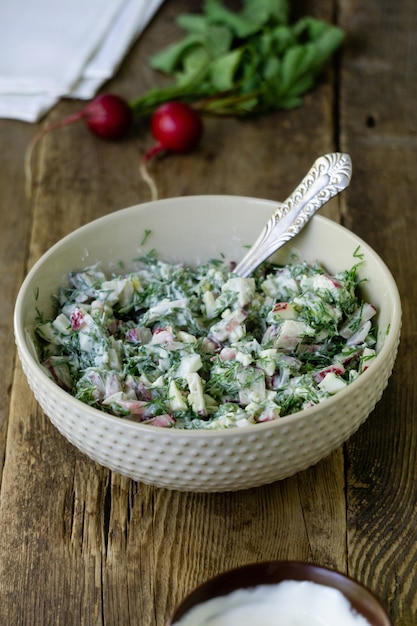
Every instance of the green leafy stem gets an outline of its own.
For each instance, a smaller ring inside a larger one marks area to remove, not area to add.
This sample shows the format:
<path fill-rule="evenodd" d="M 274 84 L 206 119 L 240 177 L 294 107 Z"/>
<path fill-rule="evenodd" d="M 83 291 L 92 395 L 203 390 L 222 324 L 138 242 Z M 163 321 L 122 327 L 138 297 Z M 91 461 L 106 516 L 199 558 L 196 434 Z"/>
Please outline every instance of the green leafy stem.
<path fill-rule="evenodd" d="M 205 0 L 202 14 L 181 14 L 176 21 L 187 32 L 182 39 L 150 57 L 150 66 L 173 80 L 166 88 L 154 88 L 132 102 L 131 107 L 137 116 L 150 115 L 160 104 L 172 100 L 179 100 L 191 104 L 203 112 L 217 115 L 242 116 L 265 113 L 277 109 L 290 109 L 301 105 L 303 95 L 314 86 L 319 75 L 323 73 L 330 59 L 340 46 L 344 38 L 344 32 L 338 27 L 312 17 L 304 17 L 291 24 L 289 20 L 288 0 L 243 0 L 241 11 L 233 11 L 224 6 L 220 0 Z"/>

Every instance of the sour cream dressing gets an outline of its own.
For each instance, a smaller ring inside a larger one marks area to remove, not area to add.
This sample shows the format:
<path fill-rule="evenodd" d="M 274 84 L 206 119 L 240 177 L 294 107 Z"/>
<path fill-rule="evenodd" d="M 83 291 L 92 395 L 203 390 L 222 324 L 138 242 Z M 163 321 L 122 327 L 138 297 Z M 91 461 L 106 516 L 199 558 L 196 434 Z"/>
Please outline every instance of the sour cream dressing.
<path fill-rule="evenodd" d="M 151 256 L 138 260 L 138 268 L 131 273 L 108 276 L 98 265 L 71 273 L 53 298 L 56 306 L 52 319 L 45 319 L 39 310 L 36 329 L 39 358 L 47 374 L 61 387 L 82 401 L 111 414 L 158 427 L 217 429 L 246 426 L 274 420 L 318 404 L 346 387 L 367 369 L 376 355 L 376 327 L 372 321 L 377 309 L 370 303 L 362 300 L 356 289 L 360 281 L 356 273 L 361 260 L 349 269 L 330 276 L 319 264 L 311 265 L 304 261 L 284 266 L 266 265 L 250 278 L 235 277 L 226 261 L 213 261 L 196 268 L 166 263 Z"/>
<path fill-rule="evenodd" d="M 370 626 L 368 620 L 355 611 L 345 596 L 338 589 L 308 581 L 287 580 L 275 585 L 260 585 L 253 588 L 240 589 L 227 595 L 209 600 L 194 607 L 175 624 L 179 626 L 258 626 L 320 626 Z"/>

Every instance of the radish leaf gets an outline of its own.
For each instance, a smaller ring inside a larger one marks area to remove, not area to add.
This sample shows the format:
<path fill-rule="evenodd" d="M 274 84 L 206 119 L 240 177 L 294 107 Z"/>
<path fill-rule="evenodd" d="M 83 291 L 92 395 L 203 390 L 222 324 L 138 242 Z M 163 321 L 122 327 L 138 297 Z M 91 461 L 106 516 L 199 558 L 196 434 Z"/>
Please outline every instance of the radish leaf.
<path fill-rule="evenodd" d="M 150 114 L 158 105 L 173 99 L 195 104 L 200 110 L 221 115 L 243 115 L 264 113 L 281 108 L 287 109 L 302 105 L 302 96 L 313 87 L 319 75 L 323 73 L 332 56 L 343 42 L 344 34 L 340 28 L 309 16 L 304 17 L 294 23 L 289 22 L 289 0 L 243 0 L 241 11 L 231 11 L 219 0 L 206 0 L 201 14 L 184 14 L 179 16 L 177 22 L 187 32 L 182 40 L 167 47 L 151 57 L 150 66 L 172 78 L 173 83 L 170 87 L 159 90 L 155 89 L 130 104 L 137 115 Z"/>

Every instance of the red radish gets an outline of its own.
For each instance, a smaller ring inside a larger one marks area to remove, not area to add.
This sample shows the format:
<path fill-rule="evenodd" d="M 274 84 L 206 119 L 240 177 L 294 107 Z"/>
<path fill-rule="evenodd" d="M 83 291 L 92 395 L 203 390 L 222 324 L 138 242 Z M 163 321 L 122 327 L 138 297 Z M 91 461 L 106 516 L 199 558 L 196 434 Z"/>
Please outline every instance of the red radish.
<path fill-rule="evenodd" d="M 157 193 L 155 185 L 146 168 L 147 162 L 162 151 L 168 151 L 176 153 L 184 153 L 189 152 L 197 146 L 203 134 L 203 124 L 200 116 L 193 108 L 186 104 L 178 101 L 171 101 L 163 104 L 156 109 L 152 115 L 151 120 L 151 132 L 158 143 L 152 148 L 145 153 L 141 163 L 141 173 L 143 178 L 149 186 L 152 194 L 152 199 L 157 199 Z"/>
<path fill-rule="evenodd" d="M 89 128 L 94 134 L 105 139 L 112 140 L 116 140 L 121 138 L 126 135 L 131 126 L 133 116 L 132 111 L 128 103 L 119 96 L 111 94 L 101 94 L 94 99 L 79 113 L 80 117 L 84 117 Z"/>
<path fill-rule="evenodd" d="M 188 152 L 197 146 L 201 138 L 203 131 L 203 125 L 200 117 L 196 111 L 186 104 L 176 101 L 172 101 L 164 104 L 157 108 L 153 114 L 151 120 L 151 126 L 152 134 L 159 143 L 160 149 L 166 149 L 176 153 L 183 153 Z"/>
<path fill-rule="evenodd" d="M 52 130 L 66 126 L 83 119 L 92 133 L 106 140 L 115 140 L 120 139 L 127 134 L 131 126 L 133 117 L 132 109 L 126 101 L 119 96 L 112 94 L 101 94 L 90 102 L 80 111 L 50 125 L 35 135 L 28 147 L 25 160 L 25 167 L 28 189 L 30 189 L 31 183 L 31 168 L 30 164 L 32 151 L 37 143 L 44 135 Z"/>
<path fill-rule="evenodd" d="M 128 103 L 122 98 L 113 94 L 101 94 L 91 101 L 80 111 L 54 123 L 47 127 L 42 131 L 42 135 L 52 130 L 69 125 L 82 119 L 84 119 L 91 132 L 96 135 L 106 139 L 113 140 L 119 139 L 126 135 L 132 123 L 132 111 Z"/>

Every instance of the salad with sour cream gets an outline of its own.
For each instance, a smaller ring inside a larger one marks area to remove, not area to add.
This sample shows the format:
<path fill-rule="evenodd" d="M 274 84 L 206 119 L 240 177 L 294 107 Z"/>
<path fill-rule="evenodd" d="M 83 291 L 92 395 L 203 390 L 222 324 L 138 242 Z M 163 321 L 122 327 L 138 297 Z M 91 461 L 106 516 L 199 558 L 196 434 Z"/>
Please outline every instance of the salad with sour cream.
<path fill-rule="evenodd" d="M 39 357 L 48 374 L 62 387 L 81 401 L 108 413 L 154 426 L 190 429 L 212 429 L 244 426 L 277 419 L 317 404 L 346 387 L 364 371 L 375 356 L 375 328 L 372 321 L 377 309 L 358 295 L 357 267 L 362 263 L 360 255 L 351 269 L 332 275 L 319 265 L 296 261 L 292 264 L 281 266 L 264 263 L 249 279 L 233 275 L 233 266 L 220 259 L 194 268 L 185 265 L 166 263 L 151 253 L 139 260 L 136 271 L 111 275 L 94 266 L 70 273 L 67 284 L 61 286 L 55 297 L 57 314 L 51 319 L 44 319 L 40 312 L 36 329 Z"/>

